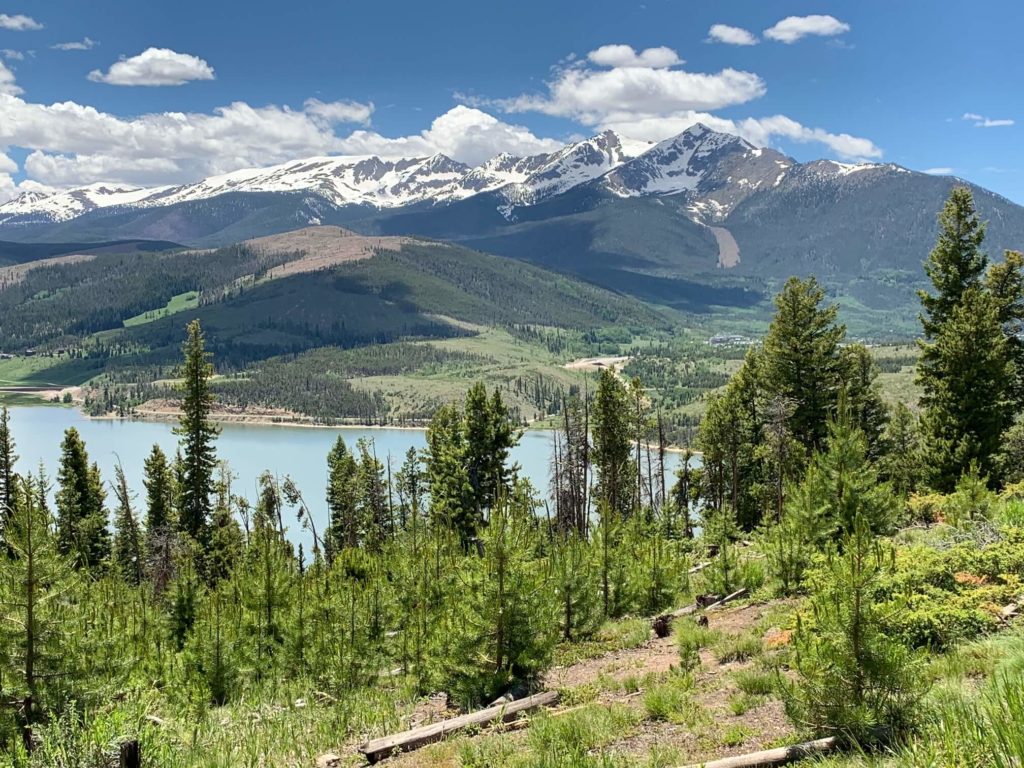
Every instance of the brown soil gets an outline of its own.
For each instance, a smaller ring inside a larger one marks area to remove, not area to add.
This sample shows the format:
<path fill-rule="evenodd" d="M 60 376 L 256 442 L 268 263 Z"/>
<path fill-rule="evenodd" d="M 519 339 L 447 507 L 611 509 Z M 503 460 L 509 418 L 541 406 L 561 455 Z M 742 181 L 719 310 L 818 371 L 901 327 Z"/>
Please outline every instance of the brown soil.
<path fill-rule="evenodd" d="M 404 237 L 366 237 L 336 226 L 316 226 L 250 240 L 245 243 L 259 250 L 278 253 L 300 252 L 304 254 L 301 258 L 276 267 L 268 272 L 267 277 L 274 279 L 296 274 L 319 271 L 340 264 L 369 258 L 378 250 L 398 250 L 404 245 L 415 241 Z"/>

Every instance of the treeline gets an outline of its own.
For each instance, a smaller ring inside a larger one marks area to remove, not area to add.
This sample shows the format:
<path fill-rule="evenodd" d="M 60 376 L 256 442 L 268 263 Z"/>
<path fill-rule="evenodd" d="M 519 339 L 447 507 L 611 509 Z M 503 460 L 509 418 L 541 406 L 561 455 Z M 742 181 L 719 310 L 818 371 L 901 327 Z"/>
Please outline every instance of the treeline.
<path fill-rule="evenodd" d="M 258 252 L 243 245 L 235 245 L 212 252 L 181 252 L 101 254 L 84 261 L 40 267 L 27 271 L 22 280 L 0 291 L 0 334 L 14 350 L 51 343 L 70 344 L 78 337 L 105 330 L 121 328 L 125 319 L 162 307 L 175 295 L 198 290 L 202 304 L 220 299 L 234 282 L 246 275 L 258 275 L 275 266 L 296 258 L 298 254 L 270 254 Z"/>

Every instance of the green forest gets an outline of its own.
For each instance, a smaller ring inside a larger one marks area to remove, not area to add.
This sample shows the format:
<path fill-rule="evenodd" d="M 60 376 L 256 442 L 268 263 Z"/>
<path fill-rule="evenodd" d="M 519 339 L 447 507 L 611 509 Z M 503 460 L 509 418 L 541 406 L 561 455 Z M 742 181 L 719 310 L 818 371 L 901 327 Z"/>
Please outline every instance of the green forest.
<path fill-rule="evenodd" d="M 472 354 L 398 344 L 307 353 L 299 375 L 280 357 L 252 376 L 214 377 L 223 356 L 233 371 L 249 352 L 207 342 L 218 309 L 204 304 L 200 274 L 130 307 L 134 315 L 196 289 L 200 307 L 137 326 L 161 350 L 172 327 L 180 345 L 178 451 L 168 456 L 156 445 L 145 461 L 144 498 L 134 499 L 123 471 L 103 478 L 75 428 L 62 435 L 57 467 L 23 466 L 10 413 L 0 410 L 0 765 L 97 767 L 131 764 L 178 766 L 359 766 L 367 763 L 365 742 L 541 692 L 557 694 L 519 719 L 476 725 L 416 751 L 383 755 L 390 765 L 540 768 L 672 768 L 811 741 L 833 766 L 1019 766 L 1024 754 L 1024 631 L 1014 622 L 1024 587 L 1024 256 L 1014 251 L 990 262 L 984 251 L 985 227 L 966 188 L 955 188 L 939 217 L 939 237 L 926 262 L 918 355 L 889 360 L 894 369 L 915 360 L 919 403 L 890 405 L 881 395 L 878 364 L 867 346 L 853 341 L 817 280 L 791 278 L 774 299 L 775 313 L 761 344 L 718 354 L 733 363 L 731 375 L 655 344 L 620 374 L 607 366 L 579 387 L 542 393 L 554 402 L 551 498 L 541 498 L 508 457 L 520 437 L 520 423 L 502 391 L 479 382 L 431 413 L 424 451 L 411 450 L 395 473 L 375 455 L 372 443 L 338 440 L 325 458 L 327 488 L 304 488 L 266 472 L 255 498 L 240 496 L 217 452 L 216 399 L 307 398 L 329 417 L 335 397 L 374 414 L 375 401 L 310 370 L 391 371 L 479 363 Z M 512 322 L 509 294 L 487 295 L 489 278 L 473 279 L 471 252 L 452 249 L 421 269 L 439 277 L 400 296 L 388 294 L 398 267 L 422 262 L 415 249 L 364 262 L 330 280 L 330 289 L 408 303 L 418 310 L 440 294 L 468 320 Z M 536 291 L 539 325 L 627 325 L 648 320 L 630 303 L 599 307 L 592 292 L 575 284 L 558 289 L 575 301 L 556 308 L 553 294 Z M 670 438 L 663 407 L 688 405 L 699 388 L 714 388 L 673 481 L 661 480 Z M 218 257 L 226 275 L 253 269 L 240 249 Z M 44 315 L 25 311 L 8 321 L 34 339 Z M 325 495 L 330 519 L 318 528 L 306 501 Z M 309 551 L 288 538 L 296 527 L 309 530 Z M 273 295 L 286 281 L 274 281 L 248 293 Z"/>

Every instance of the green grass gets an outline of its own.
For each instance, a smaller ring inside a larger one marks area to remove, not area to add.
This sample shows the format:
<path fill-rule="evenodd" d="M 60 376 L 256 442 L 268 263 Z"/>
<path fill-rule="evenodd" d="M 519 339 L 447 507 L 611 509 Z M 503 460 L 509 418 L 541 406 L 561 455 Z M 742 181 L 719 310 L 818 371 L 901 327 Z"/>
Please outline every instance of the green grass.
<path fill-rule="evenodd" d="M 676 622 L 673 629 L 679 650 L 682 667 L 686 669 L 694 669 L 700 664 L 699 651 L 704 648 L 710 646 L 718 640 L 720 634 L 713 630 L 699 625 L 690 618 L 684 618 Z"/>
<path fill-rule="evenodd" d="M 760 638 L 753 634 L 730 635 L 723 636 L 718 642 L 714 644 L 713 651 L 720 664 L 724 664 L 732 662 L 743 662 L 758 656 L 763 652 L 762 642 Z"/>
<path fill-rule="evenodd" d="M 611 652 L 639 647 L 651 639 L 650 621 L 639 617 L 618 620 L 608 621 L 589 639 L 577 642 L 561 644 L 556 650 L 554 664 L 559 665 L 569 665 L 588 658 L 593 658 Z"/>
<path fill-rule="evenodd" d="M 41 355 L 27 357 L 22 356 L 0 361 L 0 387 L 23 386 L 72 386 L 81 384 L 99 372 L 102 367 L 102 361 L 74 358 L 60 357 L 54 358 Z"/>
<path fill-rule="evenodd" d="M 198 307 L 199 292 L 195 291 L 189 291 L 172 297 L 163 308 L 148 311 L 122 321 L 125 328 L 144 324 L 179 312 Z"/>

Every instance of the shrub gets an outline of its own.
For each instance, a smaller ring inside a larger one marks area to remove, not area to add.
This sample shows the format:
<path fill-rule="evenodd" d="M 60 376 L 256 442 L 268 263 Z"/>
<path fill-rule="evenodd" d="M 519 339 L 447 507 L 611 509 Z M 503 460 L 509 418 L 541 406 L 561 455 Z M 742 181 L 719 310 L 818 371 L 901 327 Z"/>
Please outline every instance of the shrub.
<path fill-rule="evenodd" d="M 745 661 L 760 655 L 763 651 L 761 639 L 750 632 L 738 635 L 728 635 L 721 638 L 715 645 L 713 650 L 720 664 Z"/>
<path fill-rule="evenodd" d="M 679 619 L 676 625 L 675 630 L 682 668 L 686 670 L 693 670 L 700 664 L 699 651 L 715 642 L 718 636 L 716 632 L 707 627 L 701 626 L 689 618 Z"/>

